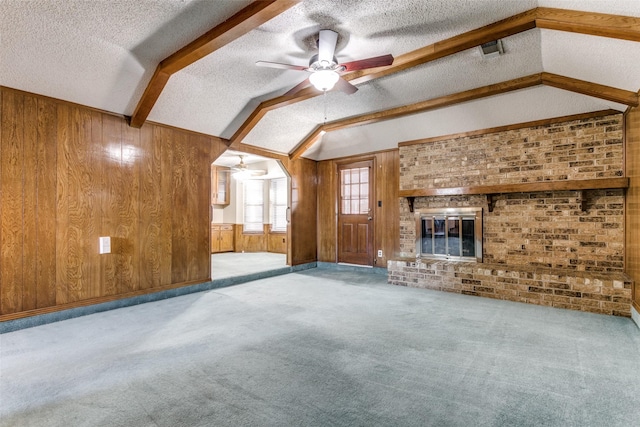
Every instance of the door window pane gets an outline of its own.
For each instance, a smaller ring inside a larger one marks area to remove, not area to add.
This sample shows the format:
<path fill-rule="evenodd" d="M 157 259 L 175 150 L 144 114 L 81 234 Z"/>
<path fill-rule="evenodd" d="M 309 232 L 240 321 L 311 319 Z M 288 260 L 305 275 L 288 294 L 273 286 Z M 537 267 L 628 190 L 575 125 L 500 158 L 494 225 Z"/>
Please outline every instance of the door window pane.
<path fill-rule="evenodd" d="M 340 172 L 340 187 L 341 201 L 340 205 L 342 210 L 340 214 L 352 214 L 356 215 L 369 213 L 369 167 L 360 168 L 342 169 Z"/>

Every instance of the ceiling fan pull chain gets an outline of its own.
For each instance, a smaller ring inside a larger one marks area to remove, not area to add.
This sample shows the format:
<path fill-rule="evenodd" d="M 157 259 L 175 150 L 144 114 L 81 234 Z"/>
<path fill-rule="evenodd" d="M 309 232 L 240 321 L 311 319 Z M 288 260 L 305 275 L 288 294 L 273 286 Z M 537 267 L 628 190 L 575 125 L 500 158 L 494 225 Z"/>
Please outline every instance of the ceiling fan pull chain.
<path fill-rule="evenodd" d="M 324 120 L 323 124 L 326 124 L 327 118 L 327 91 L 325 91 L 323 92 L 324 110 Z"/>

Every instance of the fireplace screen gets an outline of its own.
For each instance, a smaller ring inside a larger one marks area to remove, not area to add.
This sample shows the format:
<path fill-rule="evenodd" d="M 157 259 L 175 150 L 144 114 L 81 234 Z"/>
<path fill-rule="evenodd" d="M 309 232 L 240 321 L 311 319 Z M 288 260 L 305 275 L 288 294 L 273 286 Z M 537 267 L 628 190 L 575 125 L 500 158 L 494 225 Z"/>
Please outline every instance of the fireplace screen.
<path fill-rule="evenodd" d="M 458 208 L 456 209 L 432 209 L 416 212 L 416 229 L 417 233 L 416 252 L 417 257 L 427 257 L 466 260 L 474 260 L 482 263 L 482 208 Z"/>

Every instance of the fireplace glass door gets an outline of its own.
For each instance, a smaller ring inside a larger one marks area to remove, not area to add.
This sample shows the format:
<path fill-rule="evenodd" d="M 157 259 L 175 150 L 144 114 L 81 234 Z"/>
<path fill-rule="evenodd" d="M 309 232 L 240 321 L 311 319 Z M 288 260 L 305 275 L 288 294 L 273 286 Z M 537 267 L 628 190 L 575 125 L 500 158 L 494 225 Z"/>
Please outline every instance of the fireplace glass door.
<path fill-rule="evenodd" d="M 450 212 L 439 212 L 422 211 L 416 213 L 418 235 L 416 248 L 418 257 L 434 257 L 439 258 L 481 261 L 482 253 L 482 233 L 481 208 L 465 208 Z"/>

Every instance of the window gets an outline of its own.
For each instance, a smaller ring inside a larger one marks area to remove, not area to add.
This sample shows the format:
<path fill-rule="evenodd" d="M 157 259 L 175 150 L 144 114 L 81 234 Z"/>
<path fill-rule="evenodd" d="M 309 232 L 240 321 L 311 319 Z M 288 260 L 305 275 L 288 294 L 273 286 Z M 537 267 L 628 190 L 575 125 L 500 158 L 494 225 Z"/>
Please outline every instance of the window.
<path fill-rule="evenodd" d="M 264 180 L 243 180 L 244 192 L 244 232 L 255 233 L 263 233 L 264 206 Z"/>
<path fill-rule="evenodd" d="M 286 232 L 287 224 L 286 215 L 288 194 L 287 177 L 272 179 L 270 182 L 270 209 L 271 231 L 278 232 Z"/>

